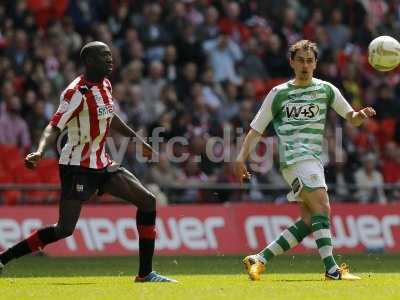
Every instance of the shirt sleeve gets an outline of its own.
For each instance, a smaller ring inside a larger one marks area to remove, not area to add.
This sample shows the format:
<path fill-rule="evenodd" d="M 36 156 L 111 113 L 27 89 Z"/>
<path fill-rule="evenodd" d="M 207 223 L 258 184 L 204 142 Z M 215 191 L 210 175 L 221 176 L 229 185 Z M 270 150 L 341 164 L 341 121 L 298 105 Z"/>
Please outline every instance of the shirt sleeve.
<path fill-rule="evenodd" d="M 58 127 L 61 130 L 63 130 L 70 120 L 78 110 L 82 102 L 83 97 L 81 93 L 77 90 L 65 90 L 61 95 L 60 100 L 60 104 L 56 112 L 53 116 L 50 123 L 54 126 Z"/>
<path fill-rule="evenodd" d="M 275 88 L 269 92 L 265 98 L 261 107 L 252 121 L 250 125 L 251 128 L 255 130 L 259 133 L 261 134 L 263 133 L 265 129 L 272 120 L 273 119 L 272 106 L 273 101 L 277 93 L 276 89 Z"/>
<path fill-rule="evenodd" d="M 345 118 L 348 113 L 354 111 L 350 104 L 346 100 L 341 93 L 338 88 L 331 84 L 330 85 L 331 89 L 332 87 L 333 95 L 333 99 L 331 107 L 342 117 Z"/>

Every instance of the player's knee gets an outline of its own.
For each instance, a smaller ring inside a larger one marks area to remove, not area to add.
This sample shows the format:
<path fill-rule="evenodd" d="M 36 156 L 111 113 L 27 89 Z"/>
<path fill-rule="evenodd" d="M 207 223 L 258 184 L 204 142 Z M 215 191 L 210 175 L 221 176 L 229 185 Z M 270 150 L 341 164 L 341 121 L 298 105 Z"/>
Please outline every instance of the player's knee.
<path fill-rule="evenodd" d="M 329 202 L 323 199 L 322 198 L 319 202 L 319 209 L 321 214 L 327 215 L 329 216 L 331 211 Z"/>
<path fill-rule="evenodd" d="M 56 229 L 57 236 L 61 239 L 66 238 L 72 235 L 74 231 L 75 227 L 76 226 L 57 226 Z"/>
<path fill-rule="evenodd" d="M 308 194 L 307 201 L 307 203 L 311 210 L 313 214 L 321 214 L 330 215 L 330 208 L 329 199 L 327 193 L 325 189 L 319 189 L 315 191 L 312 191 L 314 192 Z"/>
<path fill-rule="evenodd" d="M 154 211 L 156 208 L 156 198 L 152 193 L 148 192 L 147 192 L 144 196 L 142 207 L 139 209 L 146 211 Z"/>

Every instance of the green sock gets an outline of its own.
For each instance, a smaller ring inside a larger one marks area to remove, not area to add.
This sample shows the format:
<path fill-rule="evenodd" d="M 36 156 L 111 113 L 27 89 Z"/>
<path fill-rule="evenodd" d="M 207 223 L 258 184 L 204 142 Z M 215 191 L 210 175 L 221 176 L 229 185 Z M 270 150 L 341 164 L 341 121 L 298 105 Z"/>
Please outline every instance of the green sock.
<path fill-rule="evenodd" d="M 332 272 L 338 267 L 333 256 L 333 250 L 331 234 L 330 227 L 329 218 L 324 215 L 314 215 L 311 219 L 311 226 L 312 230 L 318 249 L 319 253 L 324 264 L 327 272 Z"/>
<path fill-rule="evenodd" d="M 270 261 L 273 257 L 281 254 L 294 247 L 300 243 L 303 239 L 311 233 L 310 229 L 305 223 L 301 218 L 300 220 L 288 228 L 283 231 L 279 238 L 272 242 L 264 249 L 258 254 L 263 257 L 266 262 Z"/>

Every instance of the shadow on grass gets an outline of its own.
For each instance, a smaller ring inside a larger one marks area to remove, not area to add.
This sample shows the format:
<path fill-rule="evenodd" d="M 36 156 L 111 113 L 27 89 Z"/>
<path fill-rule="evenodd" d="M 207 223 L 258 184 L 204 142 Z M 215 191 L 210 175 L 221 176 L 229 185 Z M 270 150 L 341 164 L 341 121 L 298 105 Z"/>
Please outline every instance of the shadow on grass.
<path fill-rule="evenodd" d="M 68 258 L 40 257 L 29 256 L 12 262 L 6 266 L 1 278 L 48 277 L 106 276 L 135 276 L 138 269 L 138 257 L 72 257 Z M 154 270 L 167 275 L 235 275 L 244 274 L 242 263 L 243 256 L 223 256 L 203 256 L 155 257 L 153 265 Z M 355 255 L 336 255 L 337 264 L 344 262 L 349 264 L 353 273 L 400 273 L 400 255 L 359 254 Z M 284 255 L 274 259 L 268 266 L 267 273 L 282 274 L 312 273 L 316 274 L 323 273 L 323 265 L 318 255 Z"/>
<path fill-rule="evenodd" d="M 69 286 L 86 285 L 93 285 L 98 283 L 92 282 L 85 282 L 69 283 L 64 283 L 60 282 L 58 283 L 47 283 L 47 285 L 64 286 Z"/>
<path fill-rule="evenodd" d="M 269 281 L 278 282 L 320 282 L 324 280 L 322 279 L 286 279 L 284 280 L 271 280 Z"/>

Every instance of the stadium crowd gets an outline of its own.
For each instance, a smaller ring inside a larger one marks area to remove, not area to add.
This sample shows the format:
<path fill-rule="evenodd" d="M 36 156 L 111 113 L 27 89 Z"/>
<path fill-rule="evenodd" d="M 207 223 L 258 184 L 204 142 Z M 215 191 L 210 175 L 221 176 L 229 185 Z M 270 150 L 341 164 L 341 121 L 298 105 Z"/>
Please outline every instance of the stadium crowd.
<path fill-rule="evenodd" d="M 400 72 L 379 73 L 368 65 L 366 54 L 369 42 L 378 35 L 389 35 L 400 39 L 400 1 L 366 0 L 307 0 L 229 1 L 219 0 L 99 1 L 95 0 L 25 1 L 2 1 L 0 11 L 0 184 L 19 183 L 58 183 L 55 163 L 56 153 L 47 153 L 49 158 L 35 174 L 22 168 L 22 156 L 36 147 L 42 131 L 57 108 L 61 91 L 82 71 L 78 52 L 84 43 L 93 40 L 100 40 L 110 45 L 114 57 L 113 92 L 120 115 L 131 125 L 145 136 L 150 136 L 155 128 L 162 127 L 164 142 L 180 135 L 188 139 L 188 145 L 175 144 L 174 154 L 190 154 L 184 162 L 170 162 L 165 146 L 160 146 L 160 163 L 142 164 L 136 159 L 134 143 L 129 144 L 122 163 L 148 184 L 162 203 L 173 202 L 283 201 L 287 187 L 278 169 L 279 163 L 273 150 L 275 160 L 260 162 L 246 190 L 217 189 L 218 184 L 237 183 L 231 172 L 229 162 L 213 162 L 206 154 L 206 146 L 211 137 L 222 137 L 225 129 L 231 129 L 228 141 L 233 158 L 238 143 L 236 137 L 249 129 L 249 125 L 267 92 L 274 86 L 291 78 L 291 70 L 287 61 L 287 46 L 302 38 L 313 40 L 318 44 L 320 51 L 318 66 L 315 76 L 337 85 L 355 109 L 371 104 L 377 112 L 377 117 L 360 128 L 352 128 L 331 111 L 326 135 L 327 150 L 324 156 L 326 179 L 331 188 L 331 196 L 335 201 L 386 202 L 400 200 L 400 188 L 391 186 L 400 183 Z M 56 192 L 33 191 L 23 198 L 19 191 L 3 191 L 0 195 L 3 203 L 12 204 L 35 198 L 43 199 Z M 276 140 L 267 147 L 259 147 L 257 151 L 264 152 L 276 148 Z M 195 187 L 205 183 L 214 183 L 212 191 Z M 227 147 L 215 147 L 214 152 L 224 152 Z M 265 136 L 274 136 L 273 128 L 269 128 Z"/>

